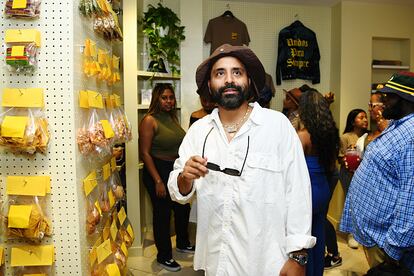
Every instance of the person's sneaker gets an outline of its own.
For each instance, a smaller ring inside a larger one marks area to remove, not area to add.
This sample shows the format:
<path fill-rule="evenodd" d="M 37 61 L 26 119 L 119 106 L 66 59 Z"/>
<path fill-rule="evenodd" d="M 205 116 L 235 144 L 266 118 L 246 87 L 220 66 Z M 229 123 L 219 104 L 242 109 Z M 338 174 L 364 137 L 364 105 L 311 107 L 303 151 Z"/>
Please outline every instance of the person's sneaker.
<path fill-rule="evenodd" d="M 187 246 L 183 248 L 178 248 L 177 246 L 176 250 L 177 252 L 184 253 L 194 254 L 195 252 L 195 245 L 191 246 L 190 244 L 189 246 Z"/>
<path fill-rule="evenodd" d="M 342 257 L 338 256 L 340 255 L 334 256 L 327 254 L 325 257 L 324 264 L 324 268 L 325 270 L 329 270 L 330 269 L 341 265 L 342 263 Z"/>
<path fill-rule="evenodd" d="M 350 234 L 349 233 L 347 242 L 349 247 L 353 249 L 357 249 L 359 245 L 359 244 L 354 238 L 352 234 Z"/>
<path fill-rule="evenodd" d="M 161 261 L 157 261 L 160 266 L 167 270 L 172 272 L 176 272 L 180 270 L 181 270 L 181 266 L 173 259 L 169 259 L 171 260 Z"/>

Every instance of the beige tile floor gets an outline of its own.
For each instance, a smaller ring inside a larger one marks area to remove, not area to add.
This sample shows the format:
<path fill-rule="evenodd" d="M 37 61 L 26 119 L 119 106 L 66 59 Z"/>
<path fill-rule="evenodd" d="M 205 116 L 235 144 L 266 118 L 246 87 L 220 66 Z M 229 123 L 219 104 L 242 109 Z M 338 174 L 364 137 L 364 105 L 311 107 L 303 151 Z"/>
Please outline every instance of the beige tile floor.
<path fill-rule="evenodd" d="M 202 276 L 204 273 L 194 271 L 192 267 L 192 254 L 179 253 L 173 250 L 173 256 L 176 260 L 182 266 L 182 270 L 178 272 L 169 272 L 159 266 L 156 261 L 156 254 L 157 252 L 152 240 L 145 240 L 144 245 L 144 252 L 143 256 L 135 257 L 130 257 L 128 260 L 128 265 L 131 273 L 135 276 L 165 275 L 184 276 Z M 354 249 L 349 248 L 347 245 L 343 235 L 338 234 L 338 244 L 340 253 L 343 259 L 342 265 L 327 271 L 325 271 L 324 275 L 329 276 L 361 276 L 368 270 L 368 266 L 362 248 Z M 175 247 L 175 236 L 171 239 Z"/>

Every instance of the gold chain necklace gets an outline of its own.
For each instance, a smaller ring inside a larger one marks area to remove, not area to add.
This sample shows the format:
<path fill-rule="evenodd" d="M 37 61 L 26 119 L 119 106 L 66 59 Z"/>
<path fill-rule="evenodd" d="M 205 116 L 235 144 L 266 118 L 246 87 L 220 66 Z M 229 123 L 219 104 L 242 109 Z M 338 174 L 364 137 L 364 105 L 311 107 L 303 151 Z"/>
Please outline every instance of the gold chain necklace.
<path fill-rule="evenodd" d="M 244 122 L 251 110 L 249 106 L 248 107 L 242 119 L 238 122 L 234 124 L 224 125 L 223 123 L 223 127 L 226 132 L 230 135 L 234 135 L 239 129 L 239 128 L 243 121 Z"/>

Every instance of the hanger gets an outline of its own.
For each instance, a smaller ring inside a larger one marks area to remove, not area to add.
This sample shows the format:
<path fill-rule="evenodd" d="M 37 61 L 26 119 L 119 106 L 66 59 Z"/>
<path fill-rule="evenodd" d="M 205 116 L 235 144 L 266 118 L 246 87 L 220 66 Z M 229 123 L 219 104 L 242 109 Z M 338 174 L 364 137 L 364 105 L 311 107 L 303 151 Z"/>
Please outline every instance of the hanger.
<path fill-rule="evenodd" d="M 222 15 L 224 17 L 231 17 L 233 18 L 234 16 L 230 9 L 230 5 L 228 4 L 226 5 L 227 9 Z"/>
<path fill-rule="evenodd" d="M 303 25 L 303 24 L 299 19 L 299 15 L 297 12 L 294 16 L 294 22 L 290 25 Z"/>

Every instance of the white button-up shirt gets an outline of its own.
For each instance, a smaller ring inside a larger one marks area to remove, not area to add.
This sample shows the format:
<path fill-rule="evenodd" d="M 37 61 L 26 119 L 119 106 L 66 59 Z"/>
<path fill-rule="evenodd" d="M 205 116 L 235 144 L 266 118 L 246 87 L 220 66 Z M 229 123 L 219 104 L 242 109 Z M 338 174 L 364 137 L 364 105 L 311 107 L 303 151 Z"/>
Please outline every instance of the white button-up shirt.
<path fill-rule="evenodd" d="M 197 192 L 197 225 L 196 248 L 194 259 L 194 270 L 203 269 L 207 275 L 263 276 L 278 275 L 290 252 L 314 246 L 316 239 L 310 235 L 312 214 L 310 181 L 301 144 L 295 131 L 286 117 L 279 112 L 262 108 L 256 102 L 250 116 L 232 140 L 228 142 L 216 109 L 209 115 L 195 122 L 188 131 L 179 149 L 179 156 L 174 165 L 174 170 L 170 175 L 168 186 L 172 200 L 187 204 Z M 196 180 L 190 193 L 184 197 L 178 190 L 177 177 L 190 157 L 196 155 L 202 155 L 203 145 L 207 133 L 213 128 L 206 141 L 204 155 L 208 161 L 219 165 L 221 169 L 230 168 L 240 171 L 248 148 L 248 154 L 241 176 L 233 176 L 212 170 L 203 178 Z"/>

